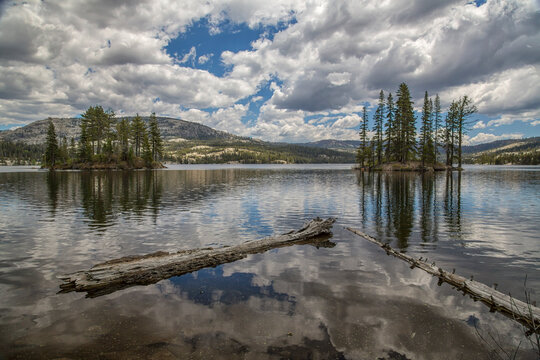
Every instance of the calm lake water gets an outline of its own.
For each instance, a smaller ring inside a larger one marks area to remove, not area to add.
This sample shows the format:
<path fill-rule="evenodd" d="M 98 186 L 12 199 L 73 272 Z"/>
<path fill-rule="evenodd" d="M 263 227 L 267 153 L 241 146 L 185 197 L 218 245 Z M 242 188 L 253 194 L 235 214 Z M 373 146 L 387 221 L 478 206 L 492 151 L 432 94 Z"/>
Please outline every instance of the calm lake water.
<path fill-rule="evenodd" d="M 524 300 L 525 286 L 535 301 L 540 291 L 540 167 L 469 167 L 461 174 L 364 174 L 350 170 L 352 165 L 286 166 L 204 166 L 172 166 L 167 170 L 128 172 L 49 172 L 26 168 L 0 168 L 0 358 L 80 358 L 309 359 L 488 359 L 499 345 L 508 351 L 520 346 L 517 358 L 536 359 L 519 325 L 445 285 L 437 286 L 437 280 L 384 253 L 381 249 L 344 229 L 345 225 L 355 227 L 411 255 L 427 258 L 439 266 L 490 285 L 497 282 L 499 290 Z M 332 233 L 333 248 L 298 245 L 273 250 L 235 262 L 162 281 L 153 285 L 133 287 L 97 298 L 86 298 L 84 293 L 58 294 L 61 274 L 87 269 L 97 263 L 127 255 L 236 244 L 299 228 L 306 220 L 316 217 L 338 217 Z"/>

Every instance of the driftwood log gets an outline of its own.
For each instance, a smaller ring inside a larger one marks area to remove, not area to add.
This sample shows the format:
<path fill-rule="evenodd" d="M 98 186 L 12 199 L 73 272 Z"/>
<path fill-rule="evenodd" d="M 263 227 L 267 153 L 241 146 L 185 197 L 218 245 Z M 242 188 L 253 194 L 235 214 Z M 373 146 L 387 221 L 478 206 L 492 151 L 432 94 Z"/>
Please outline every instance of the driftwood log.
<path fill-rule="evenodd" d="M 336 219 L 332 218 L 324 219 L 317 218 L 304 224 L 301 229 L 276 236 L 248 242 L 238 245 L 219 248 L 203 248 L 188 250 L 183 250 L 176 253 L 158 252 L 141 256 L 129 256 L 109 261 L 93 266 L 90 270 L 80 271 L 59 277 L 65 282 L 60 285 L 60 294 L 73 291 L 82 292 L 87 292 L 87 297 L 95 297 L 111 293 L 118 290 L 137 285 L 148 285 L 174 276 L 178 276 L 208 267 L 213 267 L 245 258 L 249 254 L 261 253 L 274 248 L 296 244 L 311 244 L 319 247 L 332 247 L 336 245 L 328 241 L 331 234 L 331 228 Z"/>
<path fill-rule="evenodd" d="M 379 246 L 385 250 L 387 254 L 403 260 L 409 263 L 412 269 L 416 267 L 430 274 L 439 278 L 439 286 L 443 283 L 448 283 L 463 293 L 468 295 L 476 301 L 480 301 L 489 307 L 492 312 L 497 311 L 517 321 L 528 328 L 528 334 L 540 333 L 540 309 L 533 305 L 514 298 L 484 284 L 455 274 L 447 271 L 419 259 L 414 258 L 398 251 L 368 235 L 356 229 L 350 228 L 346 229 L 363 238 Z"/>

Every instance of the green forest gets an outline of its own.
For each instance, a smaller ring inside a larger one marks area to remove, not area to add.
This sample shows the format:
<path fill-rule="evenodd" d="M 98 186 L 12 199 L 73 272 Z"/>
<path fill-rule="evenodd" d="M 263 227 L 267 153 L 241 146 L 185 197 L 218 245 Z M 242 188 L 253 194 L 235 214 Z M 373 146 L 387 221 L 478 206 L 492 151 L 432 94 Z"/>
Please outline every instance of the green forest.
<path fill-rule="evenodd" d="M 357 163 L 360 168 L 378 170 L 383 169 L 384 165 L 391 164 L 397 165 L 386 169 L 393 169 L 412 170 L 412 162 L 420 162 L 414 169 L 425 170 L 429 168 L 439 170 L 453 167 L 457 162 L 457 169 L 461 169 L 463 158 L 462 154 L 463 138 L 470 124 L 470 116 L 478 110 L 470 98 L 466 95 L 452 102 L 443 120 L 439 97 L 437 93 L 434 100 L 425 92 L 420 122 L 420 129 L 417 134 L 416 119 L 409 89 L 405 83 L 401 83 L 397 91 L 395 101 L 391 92 L 385 97 L 384 90 L 380 91 L 378 104 L 373 119 L 372 137 L 368 137 L 369 123 L 366 107 L 363 107 L 363 120 L 360 131 L 360 145 L 357 152 Z M 439 163 L 439 150 L 444 147 L 446 160 L 444 164 Z"/>
<path fill-rule="evenodd" d="M 536 142 L 525 141 L 523 145 L 492 151 L 483 151 L 494 147 L 463 147 L 463 139 L 471 125 L 471 115 L 477 111 L 468 95 L 451 102 L 449 108 L 443 113 L 438 94 L 433 98 L 425 91 L 420 119 L 416 118 L 410 93 L 406 84 L 401 83 L 394 99 L 392 93 L 385 94 L 381 89 L 371 126 L 365 106 L 360 131 L 360 145 L 355 154 L 344 150 L 310 147 L 305 145 L 228 139 L 216 140 L 187 140 L 179 142 L 163 142 L 154 113 L 146 122 L 140 115 L 130 118 L 117 118 L 112 110 L 105 111 L 101 106 L 90 107 L 81 117 L 79 138 L 58 137 L 53 123 L 49 120 L 46 143 L 37 145 L 11 141 L 0 141 L 0 165 L 37 165 L 42 163 L 44 167 L 65 169 L 116 168 L 124 169 L 162 167 L 161 161 L 186 164 L 193 163 L 344 163 L 357 162 L 359 168 L 375 170 L 444 170 L 450 168 L 461 168 L 462 164 L 490 164 L 495 165 L 510 164 L 533 165 L 540 164 L 540 153 Z"/>
<path fill-rule="evenodd" d="M 499 153 L 483 153 L 479 155 L 472 158 L 465 158 L 463 163 L 472 164 L 500 165 L 510 164 L 525 165 L 540 165 L 540 151 L 536 150 L 525 152 Z"/>
<path fill-rule="evenodd" d="M 293 144 L 281 143 L 272 143 L 251 141 L 247 142 L 243 141 L 217 140 L 192 140 L 179 143 L 167 143 L 165 160 L 177 163 L 189 164 L 190 163 L 243 163 L 250 164 L 273 163 L 350 163 L 354 162 L 354 153 L 343 151 L 311 147 Z"/>
<path fill-rule="evenodd" d="M 9 164 L 14 165 L 36 165 L 41 163 L 45 148 L 45 144 L 34 145 L 36 144 L 25 144 L 21 142 L 4 141 L 0 141 L 0 165 L 5 165 Z"/>
<path fill-rule="evenodd" d="M 113 111 L 106 111 L 100 106 L 89 107 L 82 116 L 80 126 L 81 134 L 77 144 L 72 137 L 69 144 L 64 137 L 59 144 L 53 121 L 49 122 L 43 165 L 49 168 L 124 168 L 157 168 L 162 167 L 160 161 L 163 155 L 163 141 L 160 134 L 155 113 L 151 113 L 148 127 L 138 114 L 132 121 L 125 118 L 117 120 Z"/>

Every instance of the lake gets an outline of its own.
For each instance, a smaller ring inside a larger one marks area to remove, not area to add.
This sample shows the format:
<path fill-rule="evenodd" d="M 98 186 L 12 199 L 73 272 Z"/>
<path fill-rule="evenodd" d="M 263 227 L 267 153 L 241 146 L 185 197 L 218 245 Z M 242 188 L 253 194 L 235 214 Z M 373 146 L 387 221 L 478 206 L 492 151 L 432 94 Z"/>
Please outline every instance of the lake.
<path fill-rule="evenodd" d="M 0 358 L 74 358 L 319 359 L 487 359 L 519 347 L 516 359 L 537 358 L 520 325 L 445 285 L 438 286 L 437 279 L 390 256 L 376 246 L 344 229 L 350 225 L 410 255 L 425 258 L 441 267 L 483 282 L 524 301 L 527 290 L 535 301 L 540 289 L 540 167 L 469 166 L 461 173 L 359 173 L 347 165 L 176 165 L 164 170 L 124 172 L 48 172 L 26 167 L 0 167 Z M 60 276 L 121 256 L 206 247 L 228 246 L 300 228 L 305 221 L 316 217 L 337 217 L 330 240 L 335 246 L 293 245 L 254 255 L 238 261 L 163 280 L 153 285 L 132 287 L 99 297 L 86 298 L 84 293 L 59 294 Z"/>

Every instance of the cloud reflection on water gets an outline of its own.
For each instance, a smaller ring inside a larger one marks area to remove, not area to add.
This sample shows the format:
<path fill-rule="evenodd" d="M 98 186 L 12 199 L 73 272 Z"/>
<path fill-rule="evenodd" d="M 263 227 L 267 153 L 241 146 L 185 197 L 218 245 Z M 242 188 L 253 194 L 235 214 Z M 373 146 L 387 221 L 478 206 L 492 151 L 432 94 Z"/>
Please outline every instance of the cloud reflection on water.
<path fill-rule="evenodd" d="M 529 195 L 538 190 L 538 175 L 507 173 L 502 177 L 470 171 L 448 177 L 443 174 L 423 177 L 417 174 L 362 175 L 330 168 L 317 170 L 233 169 L 120 173 L 20 173 L 0 174 L 4 207 L 1 213 L 0 276 L 0 352 L 57 356 L 90 357 L 100 352 L 122 356 L 180 356 L 184 354 L 207 356 L 270 358 L 292 354 L 360 358 L 388 357 L 391 349 L 412 359 L 447 358 L 485 358 L 486 350 L 467 321 L 472 315 L 486 331 L 498 331 L 510 343 L 516 327 L 501 315 L 491 314 L 481 306 L 417 270 L 412 270 L 340 228 L 344 225 L 363 228 L 367 232 L 410 253 L 429 257 L 445 268 L 455 268 L 486 283 L 499 282 L 499 288 L 520 294 L 523 274 L 528 272 L 533 290 L 539 286 L 537 263 L 540 251 L 534 230 L 540 215 L 539 203 Z M 330 250 L 304 246 L 275 250 L 220 267 L 148 286 L 128 289 L 97 299 L 88 300 L 73 294 L 55 295 L 58 284 L 56 276 L 123 255 L 220 245 L 230 245 L 296 228 L 308 217 L 335 216 L 340 220 L 333 232 L 337 246 Z"/>

